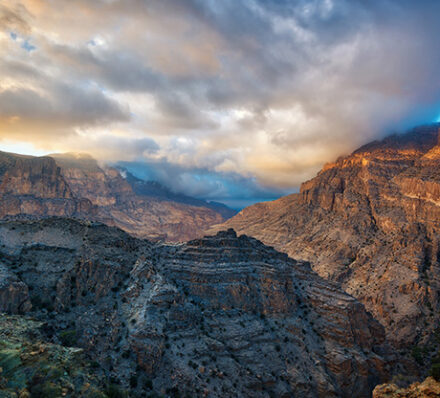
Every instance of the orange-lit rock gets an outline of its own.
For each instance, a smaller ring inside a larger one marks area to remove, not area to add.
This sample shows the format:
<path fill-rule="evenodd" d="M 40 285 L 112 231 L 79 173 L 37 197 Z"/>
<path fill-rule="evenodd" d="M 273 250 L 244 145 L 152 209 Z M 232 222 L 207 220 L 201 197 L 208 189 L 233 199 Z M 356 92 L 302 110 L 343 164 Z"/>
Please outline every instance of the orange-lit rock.
<path fill-rule="evenodd" d="M 200 236 L 205 229 L 214 224 L 220 223 L 235 212 L 225 207 L 219 210 L 205 202 L 194 200 L 195 205 L 178 202 L 171 200 L 136 193 L 130 183 L 122 177 L 119 171 L 113 168 L 100 167 L 94 159 L 86 155 L 65 154 L 39 158 L 5 153 L 0 153 L 0 218 L 12 217 L 29 218 L 38 218 L 51 216 L 74 217 L 98 221 L 120 228 L 138 237 L 169 241 L 184 241 Z"/>
<path fill-rule="evenodd" d="M 311 261 L 314 270 L 324 277 L 339 281 L 347 292 L 357 297 L 386 328 L 388 338 L 396 344 L 404 347 L 413 342 L 426 342 L 440 320 L 440 204 L 440 155 L 438 124 L 415 129 L 401 136 L 394 136 L 366 145 L 348 156 L 328 165 L 314 178 L 302 184 L 300 192 L 269 203 L 260 203 L 245 209 L 222 225 L 214 227 L 212 231 L 233 227 L 236 231 L 253 236 L 295 258 Z"/>

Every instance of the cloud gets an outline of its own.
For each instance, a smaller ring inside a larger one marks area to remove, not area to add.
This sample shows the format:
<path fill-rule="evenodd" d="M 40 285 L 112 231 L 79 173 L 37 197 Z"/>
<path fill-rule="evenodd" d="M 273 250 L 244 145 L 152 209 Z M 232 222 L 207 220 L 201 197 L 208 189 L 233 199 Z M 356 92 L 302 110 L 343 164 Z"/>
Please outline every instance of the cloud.
<path fill-rule="evenodd" d="M 17 4 L 13 7 L 9 7 L 5 5 L 0 4 L 0 29 L 3 31 L 11 30 L 24 32 L 28 32 L 30 28 L 26 21 L 27 18 L 29 18 L 29 13 L 28 15 L 27 10 L 22 4 Z"/>
<path fill-rule="evenodd" d="M 214 172 L 206 169 L 185 167 L 177 166 L 164 159 L 160 159 L 156 161 L 144 162 L 118 162 L 116 165 L 131 172 L 134 175 L 141 179 L 149 181 L 157 181 L 176 193 L 183 193 L 190 196 L 212 201 L 221 202 L 233 208 L 240 209 L 257 201 L 273 200 L 281 196 L 292 192 L 292 190 L 266 188 L 262 186 L 253 178 L 247 178 L 235 173 L 230 173 Z"/>
<path fill-rule="evenodd" d="M 76 0 L 58 0 L 56 7 L 49 0 L 12 0 L 0 6 L 0 138 L 32 143 L 52 151 L 88 150 L 105 160 L 137 160 L 146 165 L 159 165 L 170 172 L 162 180 L 171 181 L 187 193 L 220 197 L 222 188 L 232 198 L 234 190 L 242 195 L 264 196 L 260 190 L 280 193 L 294 189 L 304 180 L 313 176 L 322 164 L 392 130 L 405 129 L 411 125 L 436 119 L 440 111 L 440 48 L 438 44 L 440 3 L 434 0 L 339 0 L 245 0 L 241 1 L 171 0 Z M 240 187 L 245 180 L 252 186 L 246 194 Z"/>
<path fill-rule="evenodd" d="M 111 135 L 106 132 L 104 137 L 100 136 L 90 139 L 89 135 L 86 131 L 73 139 L 69 146 L 73 152 L 80 152 L 93 153 L 98 159 L 107 163 L 112 163 L 116 159 L 127 161 L 132 161 L 136 159 L 150 156 L 156 153 L 159 149 L 159 145 L 153 140 L 149 138 L 140 138 L 134 139 L 130 137 L 126 137 L 115 135 Z"/>

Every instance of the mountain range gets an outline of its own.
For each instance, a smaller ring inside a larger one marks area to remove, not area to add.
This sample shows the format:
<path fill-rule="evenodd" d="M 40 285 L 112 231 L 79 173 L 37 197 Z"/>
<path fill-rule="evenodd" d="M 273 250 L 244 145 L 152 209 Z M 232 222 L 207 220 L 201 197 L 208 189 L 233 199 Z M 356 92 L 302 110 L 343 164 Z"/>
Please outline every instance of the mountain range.
<path fill-rule="evenodd" d="M 0 397 L 52 396 L 108 398 L 121 397 L 215 397 L 226 396 L 269 397 L 346 397 L 403 398 L 440 396 L 440 387 L 440 124 L 431 124 L 367 144 L 350 154 L 324 166 L 317 176 L 302 184 L 299 193 L 251 206 L 236 214 L 225 206 L 176 194 L 156 182 L 139 180 L 125 169 L 101 166 L 88 155 L 57 154 L 41 158 L 0 153 L 0 312 L 5 313 L 0 324 Z"/>
<path fill-rule="evenodd" d="M 52 216 L 75 217 L 99 221 L 116 226 L 138 237 L 169 241 L 182 241 L 201 236 L 202 231 L 212 225 L 223 221 L 237 212 L 223 205 L 204 201 L 173 193 L 156 182 L 148 182 L 140 180 L 130 174 L 112 167 L 100 167 L 97 161 L 88 155 L 80 154 L 55 154 L 43 157 L 33 157 L 0 152 L 0 218 L 11 217 L 43 217 Z"/>

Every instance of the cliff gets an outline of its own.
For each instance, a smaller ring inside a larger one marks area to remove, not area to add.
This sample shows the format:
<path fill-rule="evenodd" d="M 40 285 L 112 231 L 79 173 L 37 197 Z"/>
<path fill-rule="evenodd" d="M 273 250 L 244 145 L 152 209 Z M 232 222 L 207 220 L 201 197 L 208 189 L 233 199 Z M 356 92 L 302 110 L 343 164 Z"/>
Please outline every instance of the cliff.
<path fill-rule="evenodd" d="M 76 198 L 61 174 L 61 170 L 52 158 L 48 157 L 37 158 L 0 152 L 0 217 L 30 215 L 38 217 L 45 216 L 79 216 L 88 214 L 92 216 L 96 213 L 91 202 L 84 198 Z"/>
<path fill-rule="evenodd" d="M 429 125 L 364 146 L 350 155 L 325 166 L 315 178 L 302 184 L 300 192 L 269 203 L 261 203 L 245 209 L 224 224 L 213 228 L 213 232 L 223 229 L 231 228 L 255 237 L 295 258 L 310 261 L 314 270 L 323 277 L 341 282 L 345 291 L 359 299 L 385 328 L 390 342 L 403 349 L 414 343 L 422 345 L 430 344 L 439 321 L 440 233 L 440 166 L 439 125 Z"/>
<path fill-rule="evenodd" d="M 169 241 L 182 241 L 192 239 L 202 235 L 202 231 L 212 225 L 227 219 L 223 216 L 232 213 L 195 199 L 193 204 L 183 203 L 161 197 L 144 195 L 139 189 L 140 181 L 130 184 L 117 169 L 99 166 L 95 159 L 87 155 L 69 154 L 57 154 L 40 158 L 4 153 L 0 153 L 0 218 L 38 218 L 54 216 L 71 217 L 100 221 L 113 226 L 117 226 L 138 237 Z"/>

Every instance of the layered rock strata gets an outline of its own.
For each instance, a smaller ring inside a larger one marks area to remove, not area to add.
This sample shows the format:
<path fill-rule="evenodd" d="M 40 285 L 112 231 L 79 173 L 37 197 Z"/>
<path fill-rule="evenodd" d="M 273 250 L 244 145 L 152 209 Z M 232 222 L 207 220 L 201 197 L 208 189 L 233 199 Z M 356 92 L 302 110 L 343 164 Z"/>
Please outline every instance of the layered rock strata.
<path fill-rule="evenodd" d="M 137 392 L 153 389 L 168 396 L 234 396 L 369 397 L 375 385 L 386 380 L 388 372 L 388 353 L 383 328 L 368 314 L 357 300 L 341 291 L 336 283 L 326 281 L 311 271 L 308 263 L 293 260 L 252 238 L 237 235 L 232 231 L 178 245 L 159 245 L 133 238 L 118 229 L 98 224 L 62 219 L 49 219 L 38 221 L 12 221 L 0 223 L 1 266 L 16 276 L 28 289 L 34 317 L 45 322 L 45 334 L 55 343 L 65 343 L 83 348 L 91 360 L 98 362 L 97 376 L 118 379 L 124 386 L 131 384 Z"/>
<path fill-rule="evenodd" d="M 145 187 L 145 183 L 133 177 L 129 180 L 124 179 L 117 169 L 109 167 L 100 167 L 96 161 L 88 155 L 66 154 L 57 154 L 45 157 L 31 157 L 0 152 L 0 218 L 40 218 L 54 216 L 73 217 L 97 221 L 121 228 L 135 236 L 152 239 L 170 241 L 185 241 L 202 235 L 202 231 L 214 224 L 222 222 L 235 213 L 224 206 L 215 206 L 203 201 L 185 197 L 187 203 L 175 201 L 180 196 L 174 195 L 170 199 L 163 196 L 152 195 L 148 196 L 148 192 L 138 187 Z"/>
<path fill-rule="evenodd" d="M 300 192 L 269 203 L 260 203 L 245 209 L 224 224 L 213 228 L 213 232 L 230 228 L 255 237 L 295 258 L 310 261 L 315 271 L 325 278 L 341 282 L 344 289 L 360 300 L 373 315 L 386 329 L 388 338 L 398 347 L 406 349 L 413 343 L 428 344 L 439 323 L 440 305 L 439 295 L 440 287 L 440 168 L 439 124 L 414 129 L 403 135 L 395 135 L 362 147 L 350 155 L 325 166 L 315 178 L 302 184 Z"/>

